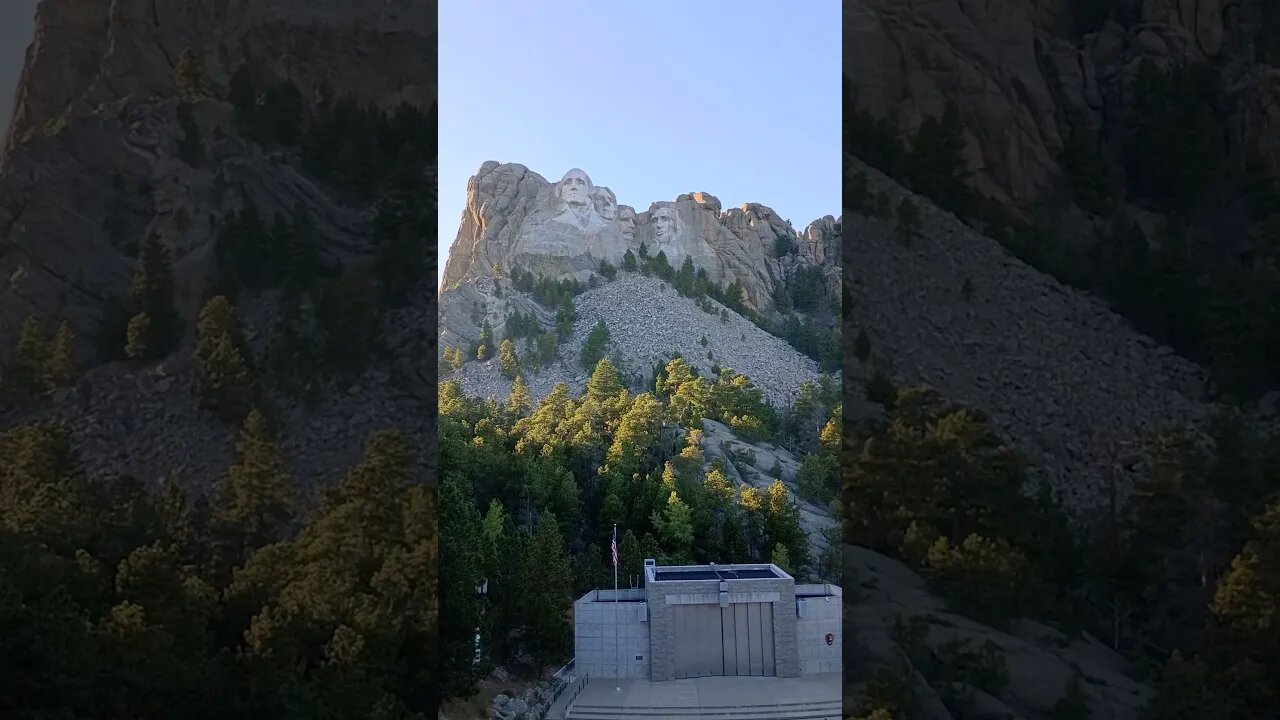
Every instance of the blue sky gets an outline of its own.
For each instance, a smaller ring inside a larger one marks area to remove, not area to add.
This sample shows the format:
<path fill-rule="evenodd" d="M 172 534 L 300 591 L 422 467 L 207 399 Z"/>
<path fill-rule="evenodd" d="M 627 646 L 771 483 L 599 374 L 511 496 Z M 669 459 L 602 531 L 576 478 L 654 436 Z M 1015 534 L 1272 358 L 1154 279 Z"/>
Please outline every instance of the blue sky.
<path fill-rule="evenodd" d="M 500 0 L 445 0 L 439 7 L 439 271 L 441 275 L 465 205 L 467 181 L 485 160 L 520 163 L 554 182 L 570 167 L 582 167 L 596 184 L 610 186 L 620 202 L 644 212 L 650 203 L 694 191 L 710 192 L 727 208 L 755 201 L 769 206 L 799 229 L 823 215 L 840 214 L 840 6 L 836 0 L 739 0 L 624 2 L 569 0 L 541 3 Z"/>

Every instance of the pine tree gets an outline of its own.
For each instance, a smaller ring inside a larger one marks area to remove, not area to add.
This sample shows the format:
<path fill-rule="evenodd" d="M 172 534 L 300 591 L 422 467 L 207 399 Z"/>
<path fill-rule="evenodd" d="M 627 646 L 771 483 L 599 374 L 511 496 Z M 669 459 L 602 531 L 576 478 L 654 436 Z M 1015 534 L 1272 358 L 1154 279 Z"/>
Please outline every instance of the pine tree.
<path fill-rule="evenodd" d="M 476 592 L 485 578 L 485 546 L 481 517 L 472 500 L 472 488 L 458 473 L 450 472 L 440 485 L 440 586 L 442 615 L 441 638 L 443 690 L 446 697 L 468 697 L 476 691 L 478 682 L 483 676 L 483 667 L 477 667 L 474 662 L 476 632 L 485 622 L 484 607 Z M 499 519 L 497 531 L 501 532 L 502 525 Z M 491 585 L 498 578 L 490 576 Z"/>
<path fill-rule="evenodd" d="M 463 366 L 464 360 L 462 352 L 459 348 L 452 346 L 446 346 L 444 353 L 444 365 L 446 372 L 455 372 Z"/>
<path fill-rule="evenodd" d="M 154 234 L 144 241 L 130 288 L 130 295 L 138 314 L 147 316 L 145 321 L 137 320 L 137 314 L 130 325 L 138 334 L 136 343 L 131 343 L 138 352 L 129 357 L 146 360 L 157 359 L 170 353 L 179 343 L 181 332 L 181 323 L 174 304 L 174 281 L 171 250 Z"/>
<path fill-rule="evenodd" d="M 734 501 L 736 493 L 732 484 L 719 466 L 714 466 L 708 469 L 703 483 L 708 495 L 712 498 L 722 507 L 727 507 Z"/>
<path fill-rule="evenodd" d="M 516 374 L 510 394 L 507 400 L 507 410 L 516 416 L 521 417 L 528 415 L 531 406 L 531 396 L 526 386 L 522 375 Z"/>
<path fill-rule="evenodd" d="M 582 346 L 581 355 L 582 366 L 587 369 L 594 369 L 603 356 L 606 347 L 609 341 L 609 331 L 602 318 L 592 328 Z"/>
<path fill-rule="evenodd" d="M 509 379 L 513 379 L 517 376 L 520 366 L 518 358 L 515 352 L 514 346 L 510 338 L 504 338 L 499 347 L 499 353 L 498 357 L 500 369 L 503 375 Z"/>
<path fill-rule="evenodd" d="M 563 611 L 572 587 L 572 573 L 568 558 L 564 550 L 564 542 L 554 514 L 547 512 L 540 516 L 531 544 L 528 569 L 539 578 L 528 600 L 527 607 L 530 619 L 530 639 L 535 655 L 543 665 L 562 657 L 568 648 L 569 632 L 567 619 Z"/>
<path fill-rule="evenodd" d="M 485 320 L 482 325 L 480 337 L 475 355 L 477 359 L 482 361 L 488 359 L 490 353 L 493 346 L 493 333 L 492 328 L 488 320 Z"/>
<path fill-rule="evenodd" d="M 685 295 L 692 295 L 694 291 L 695 271 L 692 261 L 691 256 L 686 255 L 680 269 L 675 276 L 674 284 L 678 292 Z"/>
<path fill-rule="evenodd" d="M 573 323 L 577 316 L 576 308 L 571 295 L 567 295 L 557 309 L 556 316 L 556 334 L 560 342 L 566 340 L 571 336 Z"/>
<path fill-rule="evenodd" d="M 324 335 L 324 356 L 326 366 L 337 373 L 351 375 L 362 369 L 375 348 L 381 332 L 381 316 L 376 287 L 371 276 L 363 270 L 349 270 L 344 275 L 328 285 L 321 294 L 317 315 Z"/>
<path fill-rule="evenodd" d="M 206 348 L 207 355 L 201 358 L 201 363 L 198 367 L 199 381 L 198 392 L 201 405 L 226 421 L 236 421 L 243 417 L 252 403 L 253 387 L 252 375 L 240 351 L 229 334 L 223 334 L 212 340 Z"/>
<path fill-rule="evenodd" d="M 128 323 L 126 334 L 125 354 L 132 360 L 142 360 L 152 355 L 151 345 L 152 325 L 150 317 L 145 313 L 138 313 Z"/>
<path fill-rule="evenodd" d="M 393 211 L 385 210 L 383 212 L 395 212 L 398 216 L 384 238 L 379 241 L 375 261 L 376 272 L 383 288 L 385 301 L 390 305 L 397 306 L 407 303 L 411 292 L 423 277 L 426 267 L 427 245 L 413 217 L 408 217 L 408 210 L 398 209 Z"/>
<path fill-rule="evenodd" d="M 679 563 L 691 561 L 694 536 L 692 510 L 673 490 L 669 495 L 665 509 L 655 513 L 652 519 L 653 524 L 663 542 L 663 546 L 667 551 L 669 559 Z"/>
<path fill-rule="evenodd" d="M 629 248 L 624 255 L 622 265 L 623 269 L 630 272 L 635 272 L 637 268 L 637 260 L 635 254 Z"/>
<path fill-rule="evenodd" d="M 174 80 L 182 100 L 187 103 L 195 102 L 209 94 L 206 82 L 202 58 L 189 47 L 182 51 L 174 68 Z"/>
<path fill-rule="evenodd" d="M 595 365 L 591 376 L 587 384 L 587 397 L 596 403 L 602 403 L 615 396 L 623 388 L 612 362 L 607 358 L 601 358 Z"/>
<path fill-rule="evenodd" d="M 215 296 L 206 303 L 198 318 L 197 331 L 198 337 L 194 357 L 199 382 L 197 392 L 201 406 L 228 421 L 237 421 L 244 417 L 252 400 L 253 390 L 252 376 L 244 355 L 236 324 L 234 309 L 224 296 Z"/>
<path fill-rule="evenodd" d="M 958 107 L 948 100 L 941 118 L 929 118 L 924 121 L 913 141 L 910 162 L 911 184 L 916 192 L 934 200 L 947 209 L 963 214 L 968 211 L 968 191 L 967 184 L 968 170 L 964 156 L 965 145 L 964 128 L 959 118 Z"/>
<path fill-rule="evenodd" d="M 252 551 L 285 537 L 294 518 L 294 503 L 293 480 L 266 417 L 255 408 L 246 418 L 237 445 L 237 461 L 228 470 L 221 486 L 215 519 L 233 557 L 243 562 Z"/>
<path fill-rule="evenodd" d="M 63 321 L 58 327 L 49 350 L 48 362 L 44 369 L 44 381 L 46 386 L 51 389 L 70 386 L 74 383 L 76 372 L 73 355 L 74 334 L 68 322 Z"/>
<path fill-rule="evenodd" d="M 622 532 L 619 544 L 618 573 L 622 587 L 629 587 L 633 579 L 638 588 L 641 584 L 643 572 L 643 559 L 640 543 L 635 534 L 630 528 Z M 608 562 L 612 563 L 611 556 Z"/>
<path fill-rule="evenodd" d="M 795 576 L 797 571 L 792 565 L 787 549 L 785 545 L 778 544 L 774 546 L 770 560 L 774 564 L 789 574 Z"/>
<path fill-rule="evenodd" d="M 45 337 L 44 324 L 36 316 L 28 316 L 23 323 L 12 363 L 5 377 L 6 393 L 25 398 L 44 390 L 43 378 L 50 358 L 50 349 Z"/>

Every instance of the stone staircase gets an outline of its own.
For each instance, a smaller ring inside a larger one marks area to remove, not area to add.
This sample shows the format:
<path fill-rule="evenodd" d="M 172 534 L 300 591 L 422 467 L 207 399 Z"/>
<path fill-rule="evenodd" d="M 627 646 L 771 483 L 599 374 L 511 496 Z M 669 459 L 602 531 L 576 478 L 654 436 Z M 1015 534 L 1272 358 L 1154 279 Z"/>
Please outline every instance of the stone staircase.
<path fill-rule="evenodd" d="M 842 720 L 842 702 L 838 700 L 815 702 L 783 703 L 770 705 L 681 707 L 661 706 L 639 707 L 614 707 L 575 703 L 567 715 L 567 720 L 656 720 L 669 719 L 728 720 Z"/>

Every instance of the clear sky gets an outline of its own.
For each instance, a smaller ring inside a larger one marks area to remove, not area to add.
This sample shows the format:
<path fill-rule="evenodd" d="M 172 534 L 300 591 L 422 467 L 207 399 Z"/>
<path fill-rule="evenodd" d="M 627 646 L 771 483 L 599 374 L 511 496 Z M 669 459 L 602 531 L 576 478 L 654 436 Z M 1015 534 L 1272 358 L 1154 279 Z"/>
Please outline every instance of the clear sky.
<path fill-rule="evenodd" d="M 24 60 L 26 50 L 31 43 L 34 26 L 34 17 L 36 0 L 3 0 L 0 4 L 0 138 L 6 133 L 11 118 L 12 102 Z"/>
<path fill-rule="evenodd" d="M 674 200 L 682 192 L 705 191 L 719 198 L 724 209 L 755 201 L 769 206 L 799 229 L 821 216 L 840 214 L 841 14 L 838 0 L 706 0 L 702 2 L 575 0 L 539 3 L 498 0 L 445 0 L 439 8 L 439 271 L 441 275 L 465 205 L 467 181 L 486 160 L 521 163 L 553 182 L 572 166 L 584 169 L 595 184 L 611 187 L 620 203 L 644 212 L 652 201 Z"/>

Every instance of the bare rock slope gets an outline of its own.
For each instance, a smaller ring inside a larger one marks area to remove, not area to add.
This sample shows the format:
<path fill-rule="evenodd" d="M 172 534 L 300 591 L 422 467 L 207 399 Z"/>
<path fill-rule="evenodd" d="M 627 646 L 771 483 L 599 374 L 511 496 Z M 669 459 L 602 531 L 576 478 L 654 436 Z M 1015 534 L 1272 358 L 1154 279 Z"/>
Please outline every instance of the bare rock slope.
<path fill-rule="evenodd" d="M 999 430 L 1027 454 L 1037 472 L 1051 483 L 1068 507 L 1080 511 L 1101 503 L 1115 463 L 1129 464 L 1148 432 L 1199 422 L 1210 408 L 1203 398 L 1205 371 L 1132 329 L 1098 299 L 1070 289 L 1017 260 L 1006 249 L 920 197 L 910 196 L 921 212 L 921 230 L 906 246 L 898 239 L 892 221 L 846 212 L 844 275 L 853 306 L 845 318 L 847 339 L 864 330 L 871 342 L 871 363 L 885 362 L 897 384 L 928 384 L 949 400 L 987 412 Z M 854 159 L 847 171 L 865 173 L 873 192 L 890 195 L 894 207 L 908 192 L 886 177 Z M 872 371 L 854 361 L 854 372 L 868 378 Z M 865 387 L 848 387 L 854 394 L 865 393 Z"/>
<path fill-rule="evenodd" d="M 944 694 L 972 693 L 974 717 L 1021 718 L 1025 720 L 1048 720 L 1057 716 L 1055 708 L 1073 675 L 1080 675 L 1091 716 L 1096 720 L 1138 720 L 1154 693 L 1151 688 L 1134 679 L 1134 670 L 1125 659 L 1086 632 L 1074 637 L 1038 623 L 1017 619 L 1001 630 L 956 613 L 932 592 L 923 578 L 901 562 L 858 546 L 843 546 L 844 585 L 844 668 L 847 678 L 867 677 L 874 667 L 889 667 L 913 689 L 913 716 L 928 720 L 952 720 L 961 716 L 952 714 L 941 699 Z M 923 664 L 956 664 L 960 653 L 986 651 L 1002 660 L 1009 681 L 993 692 L 962 684 L 939 683 L 935 687 L 923 673 Z M 845 687 L 847 709 L 859 698 L 864 685 L 856 682 Z M 909 634 L 897 628 L 914 628 Z"/>
<path fill-rule="evenodd" d="M 556 359 L 550 366 L 521 372 L 534 400 L 547 396 L 556 384 L 564 381 L 575 394 L 584 390 L 590 372 L 580 362 L 582 346 L 595 323 L 603 320 L 611 335 L 606 352 L 622 375 L 632 380 L 634 388 L 645 387 L 655 364 L 664 363 L 676 352 L 706 377 L 713 377 L 713 367 L 729 368 L 751 379 L 767 399 L 780 408 L 791 403 L 803 382 L 816 382 L 820 374 L 815 363 L 782 340 L 712 300 L 710 305 L 725 314 L 707 312 L 692 299 L 680 296 L 668 283 L 636 273 L 620 272 L 616 279 L 584 292 L 574 300 L 579 312 L 570 337 L 558 347 Z M 481 362 L 468 362 L 453 375 L 469 396 L 507 398 L 512 382 L 501 374 L 496 358 Z M 518 308 L 521 312 L 541 310 L 528 296 L 508 288 L 492 310 L 496 319 Z M 517 354 L 523 346 L 517 343 Z"/>

